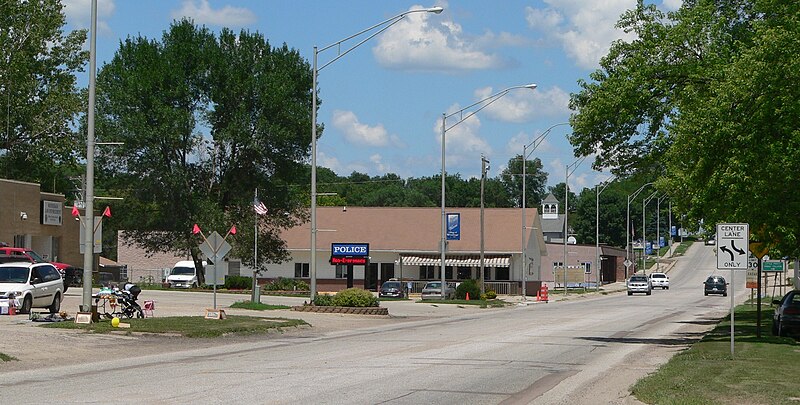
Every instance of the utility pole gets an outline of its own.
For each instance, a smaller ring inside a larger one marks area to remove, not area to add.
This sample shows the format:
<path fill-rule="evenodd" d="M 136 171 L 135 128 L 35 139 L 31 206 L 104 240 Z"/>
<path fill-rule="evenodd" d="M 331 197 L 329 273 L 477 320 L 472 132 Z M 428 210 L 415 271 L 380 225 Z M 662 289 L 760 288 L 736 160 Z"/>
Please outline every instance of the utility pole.
<path fill-rule="evenodd" d="M 486 176 L 489 169 L 489 162 L 482 154 L 481 159 L 481 189 L 480 202 L 481 206 L 480 215 L 480 268 L 479 281 L 481 297 L 485 294 L 484 274 L 485 270 L 484 251 L 484 193 Z"/>

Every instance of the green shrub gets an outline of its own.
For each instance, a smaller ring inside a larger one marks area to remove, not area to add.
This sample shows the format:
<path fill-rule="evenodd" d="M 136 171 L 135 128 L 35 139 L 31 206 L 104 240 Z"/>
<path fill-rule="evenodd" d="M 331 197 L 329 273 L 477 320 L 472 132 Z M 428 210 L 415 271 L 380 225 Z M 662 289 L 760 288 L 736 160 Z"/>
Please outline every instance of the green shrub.
<path fill-rule="evenodd" d="M 497 297 L 497 293 L 493 290 L 487 290 L 485 295 L 487 299 L 496 299 Z"/>
<path fill-rule="evenodd" d="M 466 294 L 469 293 L 471 299 L 477 299 L 481 297 L 480 290 L 476 280 L 472 279 L 462 281 L 456 289 L 456 299 L 466 299 Z"/>
<path fill-rule="evenodd" d="M 333 299 L 334 297 L 330 295 L 325 294 L 319 295 L 321 294 L 316 294 L 314 299 L 313 304 L 319 306 L 334 306 Z"/>
<path fill-rule="evenodd" d="M 271 282 L 264 285 L 265 290 L 270 291 L 309 291 L 309 286 L 305 281 L 288 278 L 279 277 L 279 278 Z"/>
<path fill-rule="evenodd" d="M 232 276 L 226 276 L 225 281 L 224 288 L 229 289 L 252 289 L 252 277 L 231 275 Z"/>
<path fill-rule="evenodd" d="M 333 305 L 337 306 L 352 307 L 375 307 L 379 306 L 379 300 L 369 291 L 358 288 L 350 288 L 338 292 L 333 298 Z"/>

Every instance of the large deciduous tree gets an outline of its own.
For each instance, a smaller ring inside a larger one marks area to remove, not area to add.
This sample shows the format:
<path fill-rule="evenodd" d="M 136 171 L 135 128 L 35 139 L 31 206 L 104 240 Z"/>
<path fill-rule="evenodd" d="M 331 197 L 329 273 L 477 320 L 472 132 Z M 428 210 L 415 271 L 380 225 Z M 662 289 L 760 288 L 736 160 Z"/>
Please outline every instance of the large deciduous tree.
<path fill-rule="evenodd" d="M 670 194 L 674 207 L 696 223 L 702 219 L 708 225 L 723 222 L 748 222 L 760 237 L 779 244 L 775 253 L 797 255 L 800 251 L 797 243 L 800 221 L 796 214 L 800 199 L 792 191 L 799 182 L 796 174 L 800 166 L 800 91 L 796 85 L 800 64 L 796 55 L 800 49 L 800 3 L 768 0 L 686 0 L 678 11 L 665 13 L 640 1 L 635 9 L 624 14 L 618 26 L 637 35 L 637 40 L 615 43 L 597 71 L 591 75 L 592 82 L 580 82 L 582 90 L 571 98 L 573 134 L 571 140 L 580 154 L 597 153 L 595 168 L 610 168 L 619 175 L 648 171 L 659 178 L 657 188 Z"/>
<path fill-rule="evenodd" d="M 203 241 L 191 232 L 195 222 L 206 232 L 217 231 L 223 234 L 234 224 L 239 230 L 232 254 L 253 266 L 253 242 L 256 219 L 259 227 L 259 268 L 266 262 L 283 260 L 287 254 L 278 234 L 279 229 L 294 224 L 306 215 L 301 208 L 305 199 L 292 194 L 298 191 L 293 186 L 304 172 L 302 164 L 310 145 L 311 73 L 308 63 L 288 47 L 273 48 L 260 34 L 243 32 L 238 35 L 223 29 L 219 37 L 185 19 L 171 25 L 160 41 L 141 37 L 129 38 L 122 42 L 112 61 L 103 67 L 98 77 L 97 117 L 98 141 L 125 142 L 123 146 L 98 152 L 99 180 L 125 198 L 116 211 L 119 226 L 133 242 L 151 252 L 189 252 L 198 263 L 197 243 Z M 256 217 L 252 205 L 255 189 L 269 210 L 267 215 Z"/>
<path fill-rule="evenodd" d="M 55 0 L 9 0 L 0 2 L 0 171 L 4 177 L 41 183 L 44 188 L 56 192 L 67 193 L 72 186 L 64 172 L 76 172 L 79 155 L 74 147 L 77 135 L 72 127 L 79 113 L 85 111 L 86 106 L 77 88 L 76 73 L 81 72 L 88 58 L 88 53 L 80 49 L 86 38 L 86 31 L 82 30 L 64 34 L 65 19 L 60 2 Z"/>
<path fill-rule="evenodd" d="M 525 183 L 525 203 L 527 207 L 539 207 L 545 196 L 545 189 L 548 173 L 543 171 L 543 164 L 539 158 L 524 161 L 525 165 L 525 179 L 522 178 L 522 167 L 523 161 L 521 155 L 517 155 L 509 160 L 507 166 L 500 175 L 500 180 L 507 191 L 505 192 L 510 195 L 515 207 L 522 207 L 522 198 L 523 180 Z"/>

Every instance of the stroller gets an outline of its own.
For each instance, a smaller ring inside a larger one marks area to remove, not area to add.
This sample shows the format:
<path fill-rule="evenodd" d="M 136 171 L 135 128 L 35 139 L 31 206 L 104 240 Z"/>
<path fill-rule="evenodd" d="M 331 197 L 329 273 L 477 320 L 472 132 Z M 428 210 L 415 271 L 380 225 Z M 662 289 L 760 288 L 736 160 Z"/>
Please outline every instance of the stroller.
<path fill-rule="evenodd" d="M 115 287 L 109 290 L 102 290 L 95 298 L 96 303 L 102 298 L 110 302 L 111 306 L 111 312 L 105 312 L 101 314 L 110 319 L 115 317 L 120 318 L 144 318 L 144 312 L 137 302 L 138 296 L 141 292 L 141 288 L 132 283 L 126 283 L 122 289 Z"/>

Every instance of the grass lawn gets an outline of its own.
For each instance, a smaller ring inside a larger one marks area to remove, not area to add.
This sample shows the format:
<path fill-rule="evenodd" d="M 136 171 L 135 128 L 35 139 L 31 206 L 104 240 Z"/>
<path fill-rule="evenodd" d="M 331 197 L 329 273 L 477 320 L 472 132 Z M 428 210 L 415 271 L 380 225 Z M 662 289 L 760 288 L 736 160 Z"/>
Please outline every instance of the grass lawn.
<path fill-rule="evenodd" d="M 290 306 L 282 305 L 273 305 L 269 304 L 257 303 L 250 301 L 238 301 L 229 306 L 232 308 L 237 308 L 255 310 L 269 310 L 286 309 L 290 309 Z"/>
<path fill-rule="evenodd" d="M 756 305 L 746 304 L 736 308 L 734 358 L 730 352 L 730 318 L 726 317 L 700 341 L 675 356 L 653 374 L 637 382 L 632 389 L 633 394 L 643 402 L 653 404 L 777 404 L 800 403 L 800 380 L 797 375 L 800 370 L 800 343 L 791 338 L 773 337 L 770 332 L 773 309 L 766 305 L 762 305 L 761 338 L 756 337 Z"/>
<path fill-rule="evenodd" d="M 302 320 L 278 318 L 267 318 L 231 315 L 222 320 L 206 319 L 200 316 L 190 317 L 184 316 L 135 319 L 125 319 L 120 321 L 130 324 L 130 328 L 114 328 L 109 320 L 102 320 L 98 323 L 86 324 L 78 324 L 71 322 L 60 322 L 44 324 L 40 327 L 72 329 L 79 329 L 99 333 L 107 333 L 112 331 L 176 334 L 186 337 L 201 338 L 218 337 L 235 333 L 240 335 L 264 333 L 279 330 L 283 328 L 308 324 Z"/>

